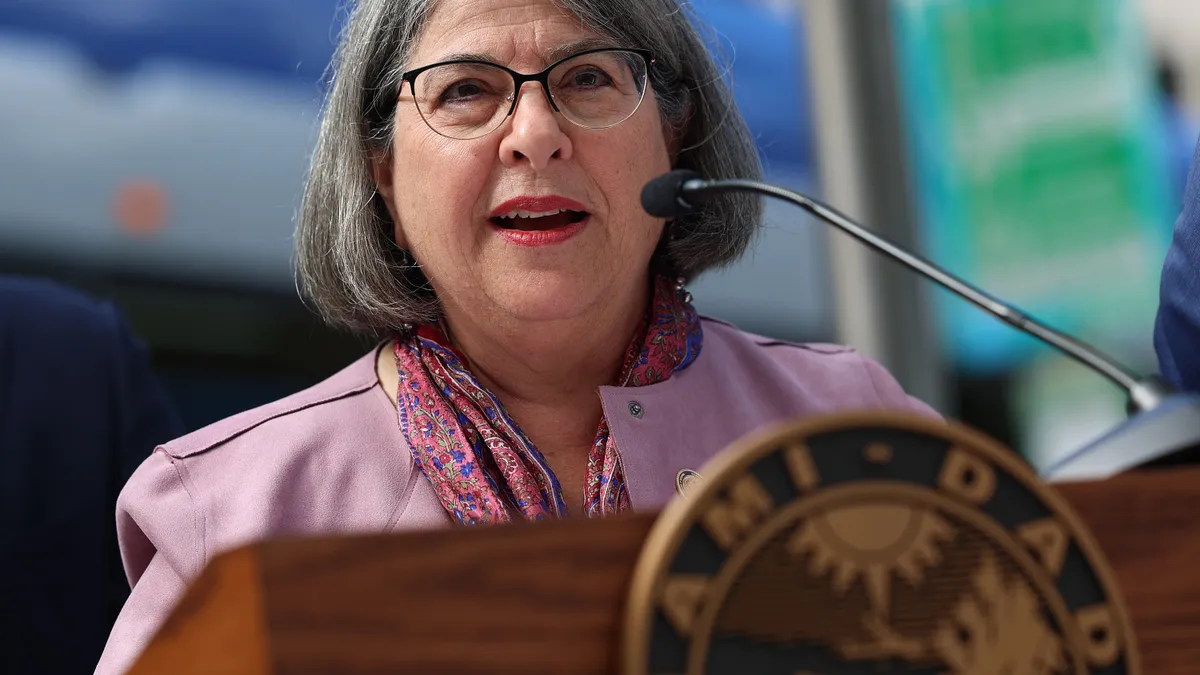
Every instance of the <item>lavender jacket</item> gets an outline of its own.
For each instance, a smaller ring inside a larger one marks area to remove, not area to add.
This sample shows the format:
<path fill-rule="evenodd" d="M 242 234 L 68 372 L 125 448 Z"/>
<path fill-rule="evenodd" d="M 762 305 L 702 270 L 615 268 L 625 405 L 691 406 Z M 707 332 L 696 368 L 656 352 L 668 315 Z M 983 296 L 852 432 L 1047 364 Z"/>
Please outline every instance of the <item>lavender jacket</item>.
<path fill-rule="evenodd" d="M 451 525 L 430 484 L 416 468 L 399 428 L 396 410 L 378 380 L 375 351 L 318 385 L 274 403 L 235 416 L 157 448 L 130 479 L 118 499 L 117 522 L 121 552 L 132 592 L 116 623 L 96 672 L 107 675 L 128 669 L 186 587 L 216 553 L 257 540 L 282 535 L 394 532 Z M 599 393 L 614 440 L 621 451 L 632 508 L 639 510 L 661 509 L 676 492 L 676 473 L 685 468 L 696 469 L 737 438 L 779 419 L 858 409 L 888 409 L 937 414 L 905 393 L 884 369 L 845 346 L 792 344 L 749 334 L 721 322 L 705 319 L 703 349 L 694 364 L 664 382 L 640 388 L 602 387 Z"/>

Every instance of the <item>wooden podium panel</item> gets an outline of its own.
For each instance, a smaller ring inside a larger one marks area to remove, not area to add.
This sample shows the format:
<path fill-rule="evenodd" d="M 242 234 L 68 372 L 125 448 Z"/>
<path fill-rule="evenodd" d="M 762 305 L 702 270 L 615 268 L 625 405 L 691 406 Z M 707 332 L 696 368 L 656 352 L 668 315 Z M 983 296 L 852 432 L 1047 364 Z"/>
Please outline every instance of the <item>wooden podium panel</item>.
<path fill-rule="evenodd" d="M 1200 487 L 1200 467 L 1130 473 L 1105 481 L 1055 485 L 1056 490 L 1064 496 L 1087 524 L 1114 569 L 1132 619 L 1142 657 L 1143 672 L 1149 675 L 1170 675 L 1200 672 Z"/>
<path fill-rule="evenodd" d="M 216 557 L 197 581 L 131 673 L 259 675 L 269 673 L 614 673 L 620 614 L 637 557 L 655 515 L 637 514 L 601 520 L 571 520 L 476 529 L 262 543 Z"/>
<path fill-rule="evenodd" d="M 217 557 L 196 582 L 131 673 L 225 673 L 232 675 L 346 673 L 615 673 L 619 659 L 620 620 L 634 564 L 656 516 L 637 514 L 596 521 L 570 521 L 516 525 L 467 531 L 460 529 L 393 535 L 263 543 Z M 1107 481 L 1055 486 L 1089 526 L 1115 570 L 1137 634 L 1145 674 L 1172 675 L 1197 672 L 1200 653 L 1200 468 L 1123 475 Z"/>
<path fill-rule="evenodd" d="M 595 527 L 582 527 L 587 521 L 513 525 L 464 533 L 432 532 L 403 537 L 377 537 L 329 542 L 316 548 L 296 541 L 263 552 L 264 575 L 279 581 L 266 587 L 272 598 L 265 618 L 279 635 L 273 643 L 279 672 L 402 672 L 425 673 L 570 672 L 611 672 L 620 613 L 634 562 L 653 520 L 651 516 L 596 521 Z M 381 597 L 379 579 L 391 580 Z"/>

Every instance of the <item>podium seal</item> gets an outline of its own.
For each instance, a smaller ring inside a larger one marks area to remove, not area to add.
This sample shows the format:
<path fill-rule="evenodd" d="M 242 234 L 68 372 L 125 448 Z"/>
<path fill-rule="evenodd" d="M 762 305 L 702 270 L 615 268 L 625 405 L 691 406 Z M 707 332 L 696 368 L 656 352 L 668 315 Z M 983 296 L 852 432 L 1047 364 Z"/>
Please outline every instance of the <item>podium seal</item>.
<path fill-rule="evenodd" d="M 835 416 L 782 425 L 741 440 L 699 471 L 705 478 L 664 510 L 647 540 L 635 571 L 625 618 L 622 660 L 625 675 L 728 673 L 827 675 L 881 673 L 946 675 L 1139 674 L 1140 662 L 1128 615 L 1110 569 L 1091 536 L 1064 501 L 1018 457 L 982 435 L 959 426 L 905 415 L 880 413 Z"/>

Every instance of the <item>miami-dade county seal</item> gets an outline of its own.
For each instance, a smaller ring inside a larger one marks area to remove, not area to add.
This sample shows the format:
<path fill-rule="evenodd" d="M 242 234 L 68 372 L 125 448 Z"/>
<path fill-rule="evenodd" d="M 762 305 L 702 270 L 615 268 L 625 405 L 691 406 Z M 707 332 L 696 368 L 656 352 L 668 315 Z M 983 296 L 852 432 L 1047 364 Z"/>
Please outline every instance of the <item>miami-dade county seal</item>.
<path fill-rule="evenodd" d="M 648 538 L 634 575 L 625 623 L 623 671 L 627 675 L 675 675 L 709 673 L 812 675 L 915 673 L 969 675 L 1140 674 L 1139 659 L 1126 610 L 1099 548 L 1068 506 L 1015 455 L 970 429 L 904 415 L 879 413 L 835 416 L 780 426 L 740 442 L 698 472 L 705 477 L 664 511 Z"/>

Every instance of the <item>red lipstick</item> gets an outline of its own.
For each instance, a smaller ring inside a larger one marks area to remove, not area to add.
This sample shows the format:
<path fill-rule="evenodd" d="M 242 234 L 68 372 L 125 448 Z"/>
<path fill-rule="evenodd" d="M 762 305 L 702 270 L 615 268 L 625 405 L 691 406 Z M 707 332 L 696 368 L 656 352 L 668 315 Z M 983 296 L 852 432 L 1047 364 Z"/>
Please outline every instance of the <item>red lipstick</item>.
<path fill-rule="evenodd" d="M 497 218 L 518 210 L 539 213 L 543 213 L 556 210 L 564 210 L 580 212 L 586 212 L 586 208 L 577 201 L 558 196 L 546 196 L 542 197 L 530 196 L 520 196 L 507 200 L 498 206 L 489 214 L 489 218 Z"/>
<path fill-rule="evenodd" d="M 492 210 L 489 220 L 495 232 L 509 243 L 520 246 L 544 246 L 562 243 L 582 231 L 590 219 L 590 215 L 580 202 L 558 196 L 520 196 L 506 201 Z"/>

